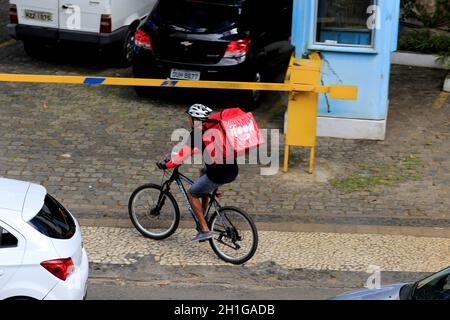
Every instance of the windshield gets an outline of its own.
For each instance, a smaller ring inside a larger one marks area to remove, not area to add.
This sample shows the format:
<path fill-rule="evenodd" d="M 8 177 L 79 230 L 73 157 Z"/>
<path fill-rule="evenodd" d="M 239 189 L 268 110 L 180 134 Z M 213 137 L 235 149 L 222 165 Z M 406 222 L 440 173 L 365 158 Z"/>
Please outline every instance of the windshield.
<path fill-rule="evenodd" d="M 449 267 L 422 280 L 417 283 L 416 289 L 414 293 L 414 298 L 418 300 L 450 300 L 450 267 Z"/>
<path fill-rule="evenodd" d="M 237 5 L 231 5 L 228 3 L 237 3 L 234 1 L 212 1 L 208 2 L 183 0 L 161 0 L 153 14 L 152 19 L 159 24 L 171 25 L 183 29 L 187 31 L 199 33 L 218 32 L 224 30 L 233 28 L 239 19 L 242 12 L 242 7 Z"/>

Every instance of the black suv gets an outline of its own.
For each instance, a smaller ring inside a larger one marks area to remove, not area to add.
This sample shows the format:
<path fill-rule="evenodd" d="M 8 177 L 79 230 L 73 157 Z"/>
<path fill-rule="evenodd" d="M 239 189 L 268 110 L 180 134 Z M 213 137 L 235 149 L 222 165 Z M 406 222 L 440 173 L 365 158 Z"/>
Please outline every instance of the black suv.
<path fill-rule="evenodd" d="M 149 17 L 138 29 L 135 38 L 135 53 L 133 65 L 134 76 L 138 78 L 153 78 L 191 80 L 214 80 L 255 82 L 268 81 L 274 73 L 287 66 L 293 49 L 290 43 L 292 12 L 292 0 L 160 0 Z M 244 93 L 246 101 L 255 104 L 259 102 L 261 95 L 257 90 Z M 144 88 L 138 89 L 138 93 L 143 93 Z"/>

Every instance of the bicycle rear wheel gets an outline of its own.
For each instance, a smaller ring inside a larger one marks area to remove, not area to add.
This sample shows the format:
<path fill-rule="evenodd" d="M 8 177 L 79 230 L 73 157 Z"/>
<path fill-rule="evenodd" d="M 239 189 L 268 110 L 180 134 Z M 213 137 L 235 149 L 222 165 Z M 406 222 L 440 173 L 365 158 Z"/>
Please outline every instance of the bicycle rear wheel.
<path fill-rule="evenodd" d="M 131 221 L 136 228 L 143 236 L 156 240 L 162 240 L 168 238 L 177 230 L 180 219 L 180 214 L 178 205 L 173 195 L 162 190 L 161 186 L 157 185 L 149 184 L 140 187 L 134 191 L 130 198 L 128 208 Z"/>
<path fill-rule="evenodd" d="M 238 265 L 248 261 L 255 255 L 258 245 L 258 234 L 256 226 L 250 216 L 240 209 L 233 207 L 224 207 L 219 210 L 219 215 L 216 211 L 211 217 L 210 222 L 210 230 L 215 233 L 214 237 L 210 240 L 210 244 L 217 256 L 225 262 Z"/>

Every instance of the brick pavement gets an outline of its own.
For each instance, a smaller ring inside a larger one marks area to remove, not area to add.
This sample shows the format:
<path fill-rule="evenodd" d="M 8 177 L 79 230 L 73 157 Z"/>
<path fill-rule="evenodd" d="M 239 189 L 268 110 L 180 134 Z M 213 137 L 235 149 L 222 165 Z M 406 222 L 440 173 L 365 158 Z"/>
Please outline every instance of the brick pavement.
<path fill-rule="evenodd" d="M 431 107 L 440 90 L 446 71 L 395 66 L 392 75 L 392 97 L 387 140 L 382 142 L 320 138 L 317 153 L 317 174 L 313 177 L 306 174 L 307 155 L 297 149 L 293 154 L 290 173 L 267 177 L 258 176 L 259 168 L 255 166 L 242 167 L 239 180 L 225 189 L 226 203 L 238 205 L 249 211 L 259 221 L 313 223 L 362 224 L 400 226 L 426 226 L 449 227 L 450 142 L 448 138 L 450 130 L 449 101 L 439 111 Z M 127 218 L 126 204 L 132 190 L 143 183 L 161 180 L 161 175 L 153 166 L 170 148 L 169 138 L 172 130 L 185 126 L 184 109 L 195 97 L 169 93 L 153 100 L 138 99 L 131 88 L 87 87 L 64 85 L 0 84 L 0 175 L 44 184 L 47 188 L 80 218 Z M 0 50 L 0 72 L 62 74 L 117 75 L 130 76 L 130 71 L 112 68 L 99 59 L 92 61 L 64 55 L 46 62 L 33 60 L 27 57 L 19 43 Z M 256 115 L 262 121 L 269 112 L 273 113 L 265 126 L 273 128 L 282 128 L 283 109 L 273 112 L 274 106 L 283 105 L 284 94 L 271 94 Z M 372 187 L 364 185 L 364 176 L 381 183 Z M 189 174 L 196 174 L 198 168 L 185 168 Z M 360 189 L 371 188 L 353 191 L 355 176 Z M 216 100 L 224 100 L 223 94 Z"/>

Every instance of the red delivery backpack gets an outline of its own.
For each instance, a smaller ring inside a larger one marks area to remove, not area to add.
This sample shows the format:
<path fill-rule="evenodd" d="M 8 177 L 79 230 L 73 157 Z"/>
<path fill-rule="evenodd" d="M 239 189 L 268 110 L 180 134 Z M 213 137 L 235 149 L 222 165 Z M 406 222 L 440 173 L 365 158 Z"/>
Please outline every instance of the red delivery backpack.
<path fill-rule="evenodd" d="M 209 117 L 204 126 L 203 140 L 207 149 L 212 157 L 218 160 L 228 159 L 230 158 L 235 159 L 246 154 L 264 144 L 264 139 L 261 134 L 260 129 L 252 113 L 247 113 L 238 108 L 227 109 L 220 113 L 215 114 Z"/>

